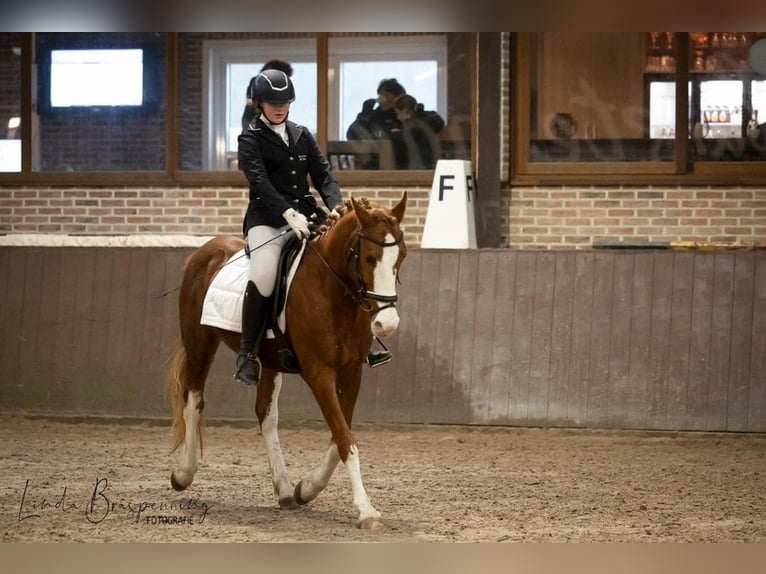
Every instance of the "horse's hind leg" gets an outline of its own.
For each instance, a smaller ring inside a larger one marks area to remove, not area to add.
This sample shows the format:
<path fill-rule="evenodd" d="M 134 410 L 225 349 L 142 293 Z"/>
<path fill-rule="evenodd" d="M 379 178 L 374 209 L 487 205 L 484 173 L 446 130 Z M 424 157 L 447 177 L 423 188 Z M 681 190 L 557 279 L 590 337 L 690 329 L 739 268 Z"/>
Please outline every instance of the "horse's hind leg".
<path fill-rule="evenodd" d="M 198 429 L 200 422 L 202 406 L 204 402 L 200 391 L 189 391 L 183 411 L 184 429 L 185 435 L 182 452 L 177 469 L 171 473 L 171 485 L 177 491 L 182 491 L 190 486 L 198 468 L 198 455 L 200 438 Z"/>
<path fill-rule="evenodd" d="M 282 375 L 270 370 L 264 369 L 258 387 L 255 409 L 264 440 L 271 471 L 274 490 L 281 508 L 294 508 L 298 506 L 293 496 L 293 485 L 286 468 L 278 434 L 278 401 L 282 383 Z"/>

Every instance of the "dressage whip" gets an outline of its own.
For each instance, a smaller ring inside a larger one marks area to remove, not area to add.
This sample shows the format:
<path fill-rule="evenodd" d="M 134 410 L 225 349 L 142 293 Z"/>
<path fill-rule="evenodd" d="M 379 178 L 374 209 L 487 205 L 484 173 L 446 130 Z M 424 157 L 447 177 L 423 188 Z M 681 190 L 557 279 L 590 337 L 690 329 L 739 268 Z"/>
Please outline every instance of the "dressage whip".
<path fill-rule="evenodd" d="M 246 247 L 242 255 L 228 260 L 215 271 L 219 271 L 224 267 L 246 256 L 249 256 L 249 253 L 258 249 L 273 241 L 291 231 L 293 230 L 288 227 L 280 233 L 251 249 Z M 197 278 L 193 278 L 153 298 L 155 300 L 162 298 L 178 290 L 187 284 L 197 280 Z"/>

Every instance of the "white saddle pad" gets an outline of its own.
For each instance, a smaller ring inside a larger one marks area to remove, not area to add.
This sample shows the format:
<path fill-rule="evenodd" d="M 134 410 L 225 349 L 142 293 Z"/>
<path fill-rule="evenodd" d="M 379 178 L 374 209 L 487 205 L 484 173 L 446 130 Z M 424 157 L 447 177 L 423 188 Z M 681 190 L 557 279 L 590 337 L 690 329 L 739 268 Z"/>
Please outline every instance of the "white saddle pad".
<path fill-rule="evenodd" d="M 215 275 L 206 293 L 203 305 L 200 323 L 206 325 L 236 332 L 241 332 L 241 319 L 243 299 L 248 279 L 250 262 L 243 249 L 232 255 L 228 261 Z M 304 252 L 305 246 L 304 242 L 288 273 L 287 284 L 288 293 L 296 270 Z M 278 318 L 278 324 L 281 330 L 285 333 L 285 314 L 283 309 Z M 269 338 L 273 338 L 273 332 L 269 329 L 265 335 Z"/>

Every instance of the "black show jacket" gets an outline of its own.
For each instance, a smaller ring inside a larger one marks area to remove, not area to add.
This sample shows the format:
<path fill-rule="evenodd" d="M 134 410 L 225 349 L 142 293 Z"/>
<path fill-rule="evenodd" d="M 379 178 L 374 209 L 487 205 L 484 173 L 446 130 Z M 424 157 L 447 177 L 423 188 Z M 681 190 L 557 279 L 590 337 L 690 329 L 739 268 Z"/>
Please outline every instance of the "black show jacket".
<path fill-rule="evenodd" d="M 281 213 L 291 207 L 309 217 L 318 210 L 317 204 L 309 189 L 308 177 L 330 211 L 342 202 L 340 189 L 332 174 L 331 166 L 321 152 L 313 136 L 306 127 L 287 121 L 286 130 L 290 144 L 286 144 L 261 118 L 256 118 L 238 138 L 238 162 L 249 183 L 249 202 L 243 224 L 244 235 L 252 226 L 261 225 L 280 227 L 287 224 Z"/>

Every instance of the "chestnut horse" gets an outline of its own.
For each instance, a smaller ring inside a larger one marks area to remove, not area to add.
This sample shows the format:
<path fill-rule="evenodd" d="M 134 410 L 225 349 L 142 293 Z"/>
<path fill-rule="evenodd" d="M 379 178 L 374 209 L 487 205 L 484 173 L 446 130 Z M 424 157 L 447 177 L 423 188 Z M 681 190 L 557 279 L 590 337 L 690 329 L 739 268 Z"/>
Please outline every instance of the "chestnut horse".
<path fill-rule="evenodd" d="M 309 240 L 295 274 L 286 303 L 286 334 L 300 366 L 300 374 L 310 388 L 331 431 L 331 443 L 320 464 L 294 485 L 288 475 L 278 437 L 278 399 L 282 382 L 275 340 L 264 338 L 259 353 L 263 368 L 256 396 L 255 411 L 264 439 L 276 497 L 281 508 L 294 508 L 313 500 L 327 485 L 338 463 L 343 462 L 350 476 L 354 507 L 358 514 L 357 525 L 362 528 L 377 528 L 380 523 L 380 514 L 371 503 L 362 482 L 357 442 L 351 431 L 352 417 L 360 386 L 364 364 L 374 337 L 387 337 L 398 327 L 396 280 L 407 250 L 400 225 L 405 212 L 407 197 L 406 192 L 394 208 L 388 209 L 364 199 L 347 201 L 341 210 L 342 216 L 325 227 L 317 237 Z M 179 296 L 180 337 L 167 374 L 167 386 L 173 400 L 175 449 L 183 445 L 178 467 L 171 475 L 171 484 L 177 490 L 184 490 L 191 484 L 198 467 L 198 452 L 201 448 L 205 382 L 220 341 L 235 352 L 239 349 L 239 333 L 199 324 L 206 291 L 218 269 L 245 246 L 244 240 L 231 236 L 219 236 L 210 240 L 192 253 L 185 262 Z"/>

